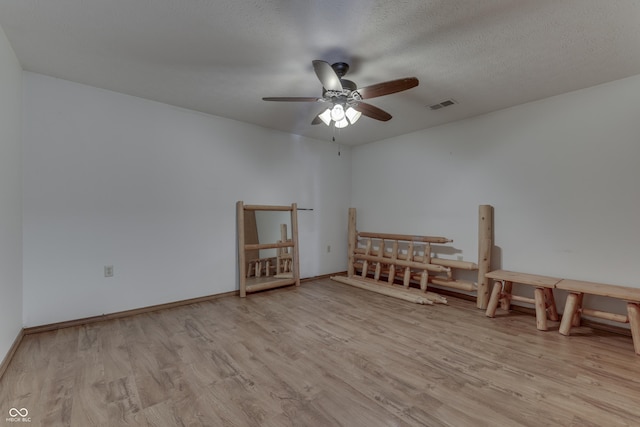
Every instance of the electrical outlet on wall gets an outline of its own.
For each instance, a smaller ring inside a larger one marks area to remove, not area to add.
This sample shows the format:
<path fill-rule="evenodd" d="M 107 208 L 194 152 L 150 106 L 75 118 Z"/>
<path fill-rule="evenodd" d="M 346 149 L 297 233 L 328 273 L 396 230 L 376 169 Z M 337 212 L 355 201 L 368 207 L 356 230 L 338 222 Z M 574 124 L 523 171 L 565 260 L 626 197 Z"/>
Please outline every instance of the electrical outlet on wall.
<path fill-rule="evenodd" d="M 107 265 L 109 266 L 104 266 L 104 277 L 113 277 L 114 273 L 114 267 L 111 265 Z"/>

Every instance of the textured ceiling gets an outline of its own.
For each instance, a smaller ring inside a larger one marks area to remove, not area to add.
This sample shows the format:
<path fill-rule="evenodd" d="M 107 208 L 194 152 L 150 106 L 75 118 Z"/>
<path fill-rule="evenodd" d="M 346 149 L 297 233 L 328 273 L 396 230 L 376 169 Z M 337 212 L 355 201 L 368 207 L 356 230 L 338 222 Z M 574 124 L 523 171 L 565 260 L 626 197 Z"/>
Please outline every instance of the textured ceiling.
<path fill-rule="evenodd" d="M 393 79 L 414 76 L 420 80 L 419 87 L 368 101 L 394 115 L 388 123 L 364 117 L 354 126 L 335 131 L 338 140 L 345 144 L 358 144 L 383 139 L 640 73 L 640 1 L 628 0 L 299 0 L 0 0 L 0 23 L 24 69 L 31 71 L 322 140 L 330 140 L 335 130 L 324 125 L 311 126 L 311 119 L 322 110 L 322 104 L 262 102 L 264 96 L 321 96 L 321 86 L 310 63 L 314 59 L 349 62 L 351 69 L 347 77 L 361 87 Z M 427 106 L 452 98 L 459 103 L 445 109 L 432 111 Z"/>

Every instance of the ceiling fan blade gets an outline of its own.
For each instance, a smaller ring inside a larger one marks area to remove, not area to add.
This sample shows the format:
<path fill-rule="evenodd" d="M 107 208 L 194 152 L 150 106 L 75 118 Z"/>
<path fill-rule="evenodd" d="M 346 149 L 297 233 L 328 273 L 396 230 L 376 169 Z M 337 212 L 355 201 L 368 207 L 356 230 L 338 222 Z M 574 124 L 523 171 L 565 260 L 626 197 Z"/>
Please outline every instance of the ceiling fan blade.
<path fill-rule="evenodd" d="M 361 102 L 356 103 L 358 104 L 353 104 L 352 106 L 355 110 L 360 112 L 364 115 L 377 120 L 382 121 L 389 121 L 392 117 L 390 114 L 379 108 L 367 103 Z"/>
<path fill-rule="evenodd" d="M 295 102 L 319 102 L 324 100 L 323 98 L 311 97 L 263 97 L 262 99 L 265 101 L 274 101 Z"/>
<path fill-rule="evenodd" d="M 318 78 L 326 90 L 338 91 L 342 91 L 343 89 L 340 79 L 330 64 L 325 61 L 317 60 L 313 60 L 312 62 L 314 70 Z"/>
<path fill-rule="evenodd" d="M 311 123 L 312 125 L 316 125 L 322 123 L 322 121 L 319 116 L 320 115 L 316 115 L 312 122 Z"/>
<path fill-rule="evenodd" d="M 368 99 L 386 95 L 406 90 L 418 86 L 419 82 L 417 78 L 413 77 L 405 78 L 385 82 L 357 89 L 356 93 L 359 93 L 362 99 Z"/>

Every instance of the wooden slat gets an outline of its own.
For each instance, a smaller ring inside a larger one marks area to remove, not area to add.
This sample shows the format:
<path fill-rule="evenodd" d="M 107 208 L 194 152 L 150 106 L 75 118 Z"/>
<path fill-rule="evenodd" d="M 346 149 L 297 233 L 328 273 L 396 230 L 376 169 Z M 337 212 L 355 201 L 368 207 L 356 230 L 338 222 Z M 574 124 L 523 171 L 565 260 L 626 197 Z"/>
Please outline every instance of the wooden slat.
<path fill-rule="evenodd" d="M 293 242 L 289 241 L 285 242 L 266 243 L 262 244 L 246 244 L 245 247 L 246 250 L 264 249 L 285 248 L 292 248 L 295 246 Z"/>
<path fill-rule="evenodd" d="M 452 260 L 448 259 L 428 257 L 426 262 L 435 265 L 437 265 L 465 270 L 477 270 L 479 266 L 475 263 L 467 261 Z M 393 255 L 393 251 L 387 251 L 382 253 L 383 259 L 391 259 Z M 354 254 L 366 254 L 366 248 L 359 247 L 355 249 Z M 414 255 L 413 260 L 425 263 L 425 257 L 421 255 Z M 380 257 L 381 253 L 380 249 L 372 249 L 368 255 L 374 255 Z M 407 255 L 401 253 L 395 258 L 402 260 L 407 260 Z"/>
<path fill-rule="evenodd" d="M 429 259 L 431 264 L 444 266 L 446 267 L 459 269 L 472 271 L 478 269 L 478 264 L 472 262 L 455 260 L 446 259 L 438 258 L 433 258 Z M 420 259 L 416 256 L 416 260 Z"/>
<path fill-rule="evenodd" d="M 628 301 L 640 302 L 640 288 L 633 288 L 615 285 L 567 279 L 563 279 L 556 284 L 556 288 L 573 292 L 578 292 L 601 296 L 616 298 Z"/>
<path fill-rule="evenodd" d="M 425 304 L 430 305 L 434 303 L 424 296 L 420 295 L 412 294 L 408 292 L 404 292 L 404 288 L 395 287 L 379 284 L 373 284 L 360 280 L 353 279 L 340 276 L 331 277 L 332 280 L 362 289 L 411 302 L 419 304 Z"/>
<path fill-rule="evenodd" d="M 403 234 L 375 233 L 371 232 L 359 232 L 357 236 L 364 238 L 374 238 L 392 240 L 399 240 L 416 242 L 433 243 L 449 243 L 454 241 L 445 237 L 431 236 L 407 235 Z"/>
<path fill-rule="evenodd" d="M 268 205 L 244 205 L 244 209 L 246 210 L 263 211 L 290 211 L 292 210 L 292 206 L 288 206 Z"/>
<path fill-rule="evenodd" d="M 471 292 L 475 291 L 477 289 L 477 285 L 474 282 L 457 279 L 458 280 L 450 280 L 446 278 L 434 277 L 430 277 L 429 280 L 432 283 L 440 286 L 444 286 L 460 290 Z"/>
<path fill-rule="evenodd" d="M 246 292 L 254 292 L 259 291 L 276 288 L 284 286 L 291 285 L 296 283 L 296 279 L 288 279 L 274 280 L 270 276 L 268 281 L 255 283 L 247 283 L 246 288 Z"/>
<path fill-rule="evenodd" d="M 594 317 L 621 323 L 628 323 L 629 319 L 627 315 L 617 314 L 598 310 L 585 308 L 582 308 L 582 315 Z"/>
<path fill-rule="evenodd" d="M 515 272 L 503 270 L 495 270 L 486 274 L 486 277 L 496 280 L 501 280 L 541 287 L 553 288 L 562 279 L 551 277 L 531 274 Z"/>
<path fill-rule="evenodd" d="M 418 269 L 425 269 L 430 271 L 439 272 L 446 272 L 450 270 L 446 267 L 432 264 L 427 264 L 419 262 L 410 261 L 397 259 L 393 262 L 391 258 L 388 262 L 394 264 L 398 266 L 406 267 Z M 367 261 L 375 262 L 379 260 L 378 257 L 371 255 L 359 254 L 355 254 L 355 258 Z"/>
<path fill-rule="evenodd" d="M 528 303 L 529 304 L 534 304 L 535 306 L 535 299 L 530 298 L 522 296 L 510 294 L 506 294 L 505 297 L 512 301 Z"/>
<path fill-rule="evenodd" d="M 369 284 L 380 289 L 392 290 L 393 293 L 404 294 L 428 299 L 430 301 L 440 304 L 447 304 L 447 299 L 437 293 L 431 292 L 423 292 L 418 289 L 410 288 L 406 289 L 396 285 L 390 285 L 385 283 L 377 282 L 369 278 L 362 278 L 358 277 L 353 279 L 340 276 L 332 276 L 331 279 L 342 283 L 351 284 L 346 282 L 354 281 Z"/>

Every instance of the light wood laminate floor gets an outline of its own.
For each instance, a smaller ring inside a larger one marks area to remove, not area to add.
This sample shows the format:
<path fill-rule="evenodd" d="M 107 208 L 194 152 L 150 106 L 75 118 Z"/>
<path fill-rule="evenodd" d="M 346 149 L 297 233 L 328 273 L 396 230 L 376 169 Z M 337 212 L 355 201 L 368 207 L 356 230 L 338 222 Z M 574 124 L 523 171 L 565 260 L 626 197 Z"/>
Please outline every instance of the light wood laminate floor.
<path fill-rule="evenodd" d="M 489 319 L 470 302 L 449 297 L 449 305 L 421 306 L 361 290 L 325 279 L 239 298 L 232 297 L 93 324 L 26 336 L 0 383 L 0 425 L 27 425 L 5 422 L 10 408 L 27 408 L 32 426 L 119 426 L 123 425 L 188 426 L 458 426 L 640 426 L 640 357 L 635 355 L 630 337 L 580 328 L 573 329 L 571 338 L 558 335 L 555 322 L 549 332 L 538 332 L 532 315 L 514 313 Z"/>

